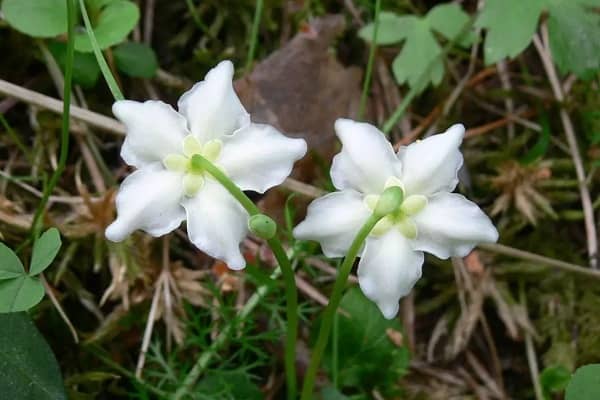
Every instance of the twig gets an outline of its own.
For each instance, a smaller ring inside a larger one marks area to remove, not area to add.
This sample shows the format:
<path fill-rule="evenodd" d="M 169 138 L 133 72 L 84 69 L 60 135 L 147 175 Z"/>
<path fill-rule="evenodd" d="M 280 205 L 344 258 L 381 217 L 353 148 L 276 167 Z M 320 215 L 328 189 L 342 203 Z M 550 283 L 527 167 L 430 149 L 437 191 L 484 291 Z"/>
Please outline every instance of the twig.
<path fill-rule="evenodd" d="M 554 96 L 560 104 L 560 115 L 574 165 L 578 182 L 584 216 L 584 220 L 587 240 L 587 247 L 590 266 L 595 269 L 597 268 L 597 257 L 598 245 L 597 232 L 591 198 L 589 190 L 586 184 L 586 176 L 581 155 L 579 150 L 575 133 L 571 119 L 563 105 L 564 99 L 564 93 L 553 64 L 552 56 L 548 44 L 547 24 L 543 22 L 541 28 L 542 34 L 544 41 L 541 40 L 538 34 L 534 35 L 533 40 L 551 85 Z"/>
<path fill-rule="evenodd" d="M 4 80 L 0 79 L 0 93 L 40 107 L 62 115 L 63 102 L 56 99 L 11 83 Z M 78 119 L 102 130 L 120 135 L 125 135 L 126 131 L 124 125 L 112 118 L 72 105 L 70 106 L 71 117 Z"/>
<path fill-rule="evenodd" d="M 500 244 L 480 244 L 478 247 L 485 250 L 537 263 L 544 264 L 548 266 L 557 268 L 567 272 L 576 273 L 588 277 L 600 279 L 600 271 L 588 268 L 575 264 L 558 260 L 533 253 L 521 250 Z"/>
<path fill-rule="evenodd" d="M 531 333 L 527 330 L 524 330 L 526 353 L 530 372 L 535 394 L 536 400 L 544 400 L 544 398 L 539 378 L 539 369 L 536 355 L 532 337 Z M 525 293 L 524 284 L 521 283 L 520 290 L 520 301 L 522 305 L 525 310 L 527 309 L 527 303 Z"/>
<path fill-rule="evenodd" d="M 78 335 L 74 327 L 60 304 L 60 303 L 54 294 L 53 289 L 46 280 L 44 275 L 40 274 L 41 281 L 45 289 L 45 291 L 57 311 L 67 326 L 73 337 L 75 343 L 79 343 Z"/>

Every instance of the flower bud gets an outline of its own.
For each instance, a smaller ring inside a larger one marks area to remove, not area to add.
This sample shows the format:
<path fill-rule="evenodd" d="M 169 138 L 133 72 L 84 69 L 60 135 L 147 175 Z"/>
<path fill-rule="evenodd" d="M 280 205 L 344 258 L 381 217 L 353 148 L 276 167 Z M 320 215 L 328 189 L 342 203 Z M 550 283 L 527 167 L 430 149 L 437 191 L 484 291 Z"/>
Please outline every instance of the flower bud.
<path fill-rule="evenodd" d="M 401 205 L 403 200 L 404 194 L 402 189 L 398 186 L 390 186 L 384 190 L 379 199 L 373 211 L 374 216 L 383 217 L 392 213 L 396 211 Z"/>
<path fill-rule="evenodd" d="M 250 217 L 248 224 L 250 231 L 257 236 L 264 239 L 270 239 L 274 237 L 276 233 L 277 229 L 276 223 L 273 219 L 266 215 L 262 214 L 257 214 Z"/>

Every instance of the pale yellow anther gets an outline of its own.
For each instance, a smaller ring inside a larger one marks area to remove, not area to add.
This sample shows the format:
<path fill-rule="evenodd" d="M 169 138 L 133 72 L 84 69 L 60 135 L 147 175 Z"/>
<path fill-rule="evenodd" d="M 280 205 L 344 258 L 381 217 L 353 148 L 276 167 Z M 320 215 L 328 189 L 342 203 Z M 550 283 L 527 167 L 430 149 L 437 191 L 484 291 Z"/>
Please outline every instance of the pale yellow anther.
<path fill-rule="evenodd" d="M 205 158 L 212 162 L 216 160 L 221 152 L 222 146 L 222 141 L 214 139 L 216 140 L 211 140 L 207 142 L 202 146 L 202 150 L 201 155 Z"/>
<path fill-rule="evenodd" d="M 405 214 L 410 216 L 418 213 L 425 208 L 428 202 L 426 196 L 420 195 L 411 195 L 406 198 L 402 204 L 400 210 Z"/>
<path fill-rule="evenodd" d="M 189 159 L 183 155 L 177 154 L 168 154 L 163 160 L 163 164 L 166 169 L 170 171 L 179 172 L 184 172 L 188 170 L 189 164 Z"/>
<path fill-rule="evenodd" d="M 398 178 L 394 176 L 392 176 L 387 179 L 385 184 L 384 189 L 393 186 L 397 186 L 401 188 L 404 192 L 404 185 L 403 185 L 401 180 Z"/>
<path fill-rule="evenodd" d="M 394 226 L 395 222 L 391 216 L 386 216 L 377 222 L 377 223 L 371 232 L 371 235 L 376 236 L 381 236 L 385 234 L 388 230 Z"/>
<path fill-rule="evenodd" d="M 201 154 L 202 152 L 202 146 L 200 142 L 194 136 L 190 135 L 189 135 L 184 138 L 183 143 L 183 152 L 185 156 L 190 157 L 194 155 L 195 154 Z"/>
<path fill-rule="evenodd" d="M 364 203 L 369 210 L 373 211 L 375 208 L 380 197 L 379 195 L 372 194 L 368 194 L 370 195 L 365 196 L 363 200 Z"/>
<path fill-rule="evenodd" d="M 415 239 L 417 236 L 417 227 L 415 223 L 409 218 L 403 218 L 399 221 L 397 221 L 396 225 L 402 234 L 407 238 L 411 239 Z"/>
<path fill-rule="evenodd" d="M 186 196 L 191 197 L 195 196 L 199 190 L 203 187 L 204 183 L 204 178 L 202 175 L 192 174 L 186 174 L 183 180 L 183 186 L 184 192 Z"/>

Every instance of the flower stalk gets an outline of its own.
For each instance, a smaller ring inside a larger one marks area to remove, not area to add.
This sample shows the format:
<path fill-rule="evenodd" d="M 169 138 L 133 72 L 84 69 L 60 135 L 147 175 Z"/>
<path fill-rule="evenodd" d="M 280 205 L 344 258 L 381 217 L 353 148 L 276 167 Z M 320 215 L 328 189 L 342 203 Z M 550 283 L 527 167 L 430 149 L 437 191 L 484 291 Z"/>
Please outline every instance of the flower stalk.
<path fill-rule="evenodd" d="M 322 322 L 316 342 L 312 352 L 310 362 L 306 373 L 301 395 L 301 400 L 309 400 L 313 398 L 313 393 L 315 381 L 319 366 L 331 332 L 332 324 L 351 270 L 355 260 L 365 241 L 375 226 L 385 215 L 373 213 L 365 222 L 354 239 L 339 270 L 328 304 L 323 314 Z"/>
<path fill-rule="evenodd" d="M 295 283 L 295 275 L 289 259 L 278 237 L 274 236 L 266 241 L 273 253 L 281 269 L 285 287 L 287 327 L 285 351 L 285 367 L 288 399 L 292 400 L 296 398 L 296 380 L 295 355 L 297 335 L 298 319 L 297 311 L 298 305 L 297 291 Z M 244 193 L 237 185 L 233 182 L 216 166 L 208 160 L 197 153 L 191 159 L 192 166 L 197 167 L 205 171 L 209 174 L 216 180 L 239 202 L 249 214 L 251 219 L 256 216 L 264 216 L 253 202 Z"/>

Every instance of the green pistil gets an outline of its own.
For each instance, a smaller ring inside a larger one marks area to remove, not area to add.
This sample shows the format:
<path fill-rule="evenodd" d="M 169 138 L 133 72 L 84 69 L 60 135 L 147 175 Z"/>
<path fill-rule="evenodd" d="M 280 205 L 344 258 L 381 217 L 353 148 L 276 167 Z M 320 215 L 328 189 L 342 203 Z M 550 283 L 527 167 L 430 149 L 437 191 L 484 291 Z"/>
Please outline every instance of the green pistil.
<path fill-rule="evenodd" d="M 206 177 L 206 172 L 202 164 L 194 161 L 194 155 L 200 155 L 211 162 L 213 162 L 219 157 L 222 147 L 222 142 L 218 140 L 211 140 L 202 145 L 194 136 L 190 135 L 183 139 L 183 154 L 169 154 L 163 160 L 163 165 L 167 170 L 184 174 L 183 183 L 183 189 L 186 196 L 192 197 L 198 193 L 204 185 Z"/>

